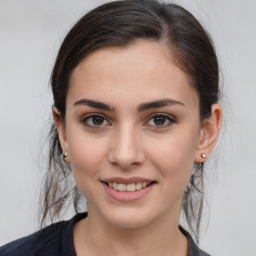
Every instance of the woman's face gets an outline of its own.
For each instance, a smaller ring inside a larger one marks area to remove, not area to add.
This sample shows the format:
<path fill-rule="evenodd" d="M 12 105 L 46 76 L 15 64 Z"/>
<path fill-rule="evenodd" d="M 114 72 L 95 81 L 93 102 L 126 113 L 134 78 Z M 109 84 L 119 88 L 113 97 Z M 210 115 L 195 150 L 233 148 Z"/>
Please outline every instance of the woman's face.
<path fill-rule="evenodd" d="M 198 94 L 189 83 L 187 75 L 173 63 L 170 56 L 164 46 L 159 44 L 145 41 L 141 41 L 126 48 L 106 48 L 95 52 L 88 56 L 76 67 L 71 76 L 69 90 L 67 95 L 65 127 L 61 136 L 63 151 L 68 153 L 75 179 L 78 187 L 87 200 L 89 216 L 97 216 L 111 224 L 120 227 L 140 227 L 161 218 L 171 216 L 177 219 L 179 216 L 183 193 L 189 181 L 194 163 L 201 153 L 198 149 L 202 132 L 199 115 L 199 101 Z"/>

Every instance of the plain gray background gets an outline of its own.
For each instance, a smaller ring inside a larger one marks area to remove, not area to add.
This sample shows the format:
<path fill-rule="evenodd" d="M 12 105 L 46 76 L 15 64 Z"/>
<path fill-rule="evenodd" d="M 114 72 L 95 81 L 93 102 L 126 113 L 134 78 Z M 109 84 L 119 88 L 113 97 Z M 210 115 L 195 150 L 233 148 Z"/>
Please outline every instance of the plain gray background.
<path fill-rule="evenodd" d="M 0 160 L 0 245 L 25 235 L 29 234 L 37 229 L 37 203 L 40 184 L 45 165 L 41 157 L 43 140 L 49 120 L 52 101 L 48 85 L 50 75 L 56 54 L 62 40 L 66 33 L 82 14 L 96 6 L 107 1 L 74 0 L 47 0 L 43 1 L 35 0 L 0 0 Z M 203 224 L 201 247 L 214 256 L 242 256 L 256 256 L 255 234 L 256 226 L 256 188 L 255 184 L 256 176 L 256 69 L 256 1 L 250 0 L 181 0 L 175 2 L 183 5 L 199 19 L 211 34 L 216 46 L 223 76 L 222 82 L 225 96 L 222 102 L 224 110 L 224 127 L 215 156 L 218 155 L 217 162 L 211 161 L 212 168 L 207 170 L 207 197 L 208 205 Z M 207 229 L 207 219 L 210 211 L 210 218 Z"/>

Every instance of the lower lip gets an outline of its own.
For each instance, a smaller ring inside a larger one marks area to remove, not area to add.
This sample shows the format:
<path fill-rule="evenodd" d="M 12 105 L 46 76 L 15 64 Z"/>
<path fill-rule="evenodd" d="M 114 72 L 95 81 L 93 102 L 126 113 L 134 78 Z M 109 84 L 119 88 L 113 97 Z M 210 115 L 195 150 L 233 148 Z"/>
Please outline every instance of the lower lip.
<path fill-rule="evenodd" d="M 139 199 L 143 197 L 149 193 L 152 189 L 155 184 L 156 183 L 154 183 L 147 187 L 143 188 L 139 190 L 133 191 L 135 192 L 119 191 L 115 190 L 104 183 L 102 183 L 108 195 L 112 198 L 118 201 L 123 202 L 131 202 Z"/>

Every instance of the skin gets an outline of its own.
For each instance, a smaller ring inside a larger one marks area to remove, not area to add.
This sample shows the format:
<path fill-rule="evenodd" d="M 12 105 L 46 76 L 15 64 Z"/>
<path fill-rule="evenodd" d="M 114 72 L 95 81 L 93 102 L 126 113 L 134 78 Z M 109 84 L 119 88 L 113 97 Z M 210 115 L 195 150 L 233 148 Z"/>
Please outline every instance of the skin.
<path fill-rule="evenodd" d="M 69 89 L 66 101 L 66 110 L 65 123 L 61 120 L 59 111 L 54 107 L 54 117 L 63 151 L 69 154 L 65 160 L 71 164 L 76 183 L 87 200 L 88 217 L 78 222 L 74 229 L 74 242 L 77 255 L 102 255 L 103 250 L 105 255 L 164 255 L 183 256 L 187 255 L 187 240 L 178 227 L 183 193 L 189 181 L 193 167 L 195 162 L 202 162 L 206 160 L 200 156 L 203 152 L 208 157 L 216 141 L 221 123 L 221 108 L 219 104 L 212 105 L 212 114 L 210 118 L 200 121 L 199 110 L 199 99 L 198 94 L 190 84 L 187 75 L 174 64 L 167 49 L 159 43 L 139 41 L 129 47 L 121 48 L 106 48 L 94 52 L 87 57 L 76 67 L 71 76 Z M 122 202 L 115 200 L 108 195 L 101 180 L 113 177 L 129 178 L 134 176 L 151 179 L 156 181 L 150 192 L 138 200 L 130 202 Z M 138 112 L 139 105 L 146 103 L 170 98 L 176 102 L 166 106 L 149 108 Z M 103 103 L 109 106 L 110 110 L 105 110 L 78 103 L 82 99 L 88 99 Z M 95 124 L 88 114 L 99 114 L 103 117 Z M 161 117 L 160 126 L 155 117 L 160 113 L 169 117 Z"/>

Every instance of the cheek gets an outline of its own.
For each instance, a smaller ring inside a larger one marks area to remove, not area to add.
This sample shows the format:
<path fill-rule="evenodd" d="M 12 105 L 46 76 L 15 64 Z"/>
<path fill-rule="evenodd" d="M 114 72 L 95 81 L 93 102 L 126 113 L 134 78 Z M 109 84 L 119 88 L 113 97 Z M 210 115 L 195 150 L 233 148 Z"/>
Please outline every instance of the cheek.
<path fill-rule="evenodd" d="M 86 134 L 82 129 L 70 129 L 68 140 L 69 140 L 69 147 L 70 157 L 73 173 L 78 185 L 82 186 L 86 183 L 89 183 L 89 177 L 96 179 L 90 179 L 91 183 L 94 180 L 98 180 L 102 167 L 106 158 L 106 153 L 107 141 L 105 137 L 100 138 L 96 138 L 96 136 Z"/>
<path fill-rule="evenodd" d="M 99 144 L 95 144 L 95 140 L 91 140 L 90 138 L 76 135 L 70 138 L 69 148 L 71 157 L 70 156 L 71 162 L 72 170 L 75 181 L 79 189 L 88 202 L 96 202 L 100 196 L 100 191 L 95 189 L 99 184 L 100 175 L 105 157 L 104 152 L 103 142 L 101 142 L 101 147 Z"/>
<path fill-rule="evenodd" d="M 171 184 L 172 188 L 177 189 L 177 188 L 184 189 L 189 181 L 194 164 L 194 158 L 196 150 L 196 136 L 191 136 L 191 131 L 186 133 L 181 131 L 178 133 L 172 134 L 155 144 L 154 150 L 151 151 L 150 156 L 152 162 L 160 172 L 161 177 L 165 183 Z M 187 135 L 190 134 L 190 136 Z"/>

